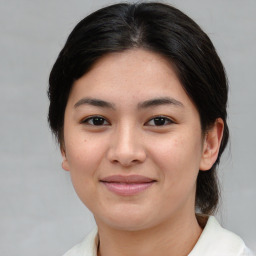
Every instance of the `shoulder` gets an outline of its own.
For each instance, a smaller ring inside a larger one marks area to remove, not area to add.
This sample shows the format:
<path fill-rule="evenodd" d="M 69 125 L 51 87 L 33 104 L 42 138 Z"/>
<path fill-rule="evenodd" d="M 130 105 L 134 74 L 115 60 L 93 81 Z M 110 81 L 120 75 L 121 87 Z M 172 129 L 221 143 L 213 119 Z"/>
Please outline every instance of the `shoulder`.
<path fill-rule="evenodd" d="M 62 256 L 96 256 L 97 254 L 97 228 L 96 228 L 90 232 L 81 242 L 73 247 L 67 252 Z"/>
<path fill-rule="evenodd" d="M 244 242 L 240 237 L 233 233 L 221 227 L 215 217 L 210 216 L 204 229 L 197 243 L 194 248 L 188 256 L 197 256 L 201 255 L 214 256 L 253 256 L 253 254 L 246 246 Z"/>

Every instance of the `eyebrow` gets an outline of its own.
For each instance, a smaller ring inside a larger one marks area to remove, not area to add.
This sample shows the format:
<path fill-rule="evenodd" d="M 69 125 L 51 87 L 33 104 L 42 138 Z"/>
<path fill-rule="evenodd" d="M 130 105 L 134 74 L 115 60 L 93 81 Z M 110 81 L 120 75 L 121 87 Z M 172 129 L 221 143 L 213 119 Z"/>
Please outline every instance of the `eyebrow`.
<path fill-rule="evenodd" d="M 184 105 L 179 101 L 175 99 L 167 97 L 160 97 L 162 98 L 158 98 L 147 100 L 138 104 L 138 109 L 150 108 L 151 107 L 163 105 L 172 105 L 180 107 L 184 107 Z M 82 105 L 90 105 L 103 108 L 110 108 L 114 110 L 115 110 L 115 104 L 102 100 L 94 98 L 82 98 L 76 103 L 75 103 L 74 107 L 76 108 Z"/>
<path fill-rule="evenodd" d="M 83 98 L 79 100 L 74 106 L 76 108 L 82 105 L 90 105 L 98 107 L 107 108 L 115 109 L 115 105 L 112 103 L 107 102 L 99 99 L 91 98 Z"/>
<path fill-rule="evenodd" d="M 184 107 L 184 105 L 179 101 L 175 99 L 167 97 L 160 97 L 162 98 L 151 99 L 138 104 L 138 108 L 140 109 L 143 108 L 147 108 L 155 106 L 166 105 L 172 105 L 180 107 Z"/>

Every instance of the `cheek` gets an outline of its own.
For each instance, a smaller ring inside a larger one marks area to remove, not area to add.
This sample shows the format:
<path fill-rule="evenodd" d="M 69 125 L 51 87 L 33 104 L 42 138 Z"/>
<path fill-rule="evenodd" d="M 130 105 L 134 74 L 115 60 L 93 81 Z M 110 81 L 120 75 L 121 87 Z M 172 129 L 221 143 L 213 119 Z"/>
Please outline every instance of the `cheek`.
<path fill-rule="evenodd" d="M 194 177 L 198 175 L 201 153 L 201 143 L 200 136 L 194 135 L 187 133 L 183 132 L 176 135 L 171 135 L 167 137 L 157 141 L 153 141 L 151 151 L 151 158 L 160 169 L 161 174 L 165 179 L 167 178 L 171 180 L 171 182 L 176 184 L 180 182 L 188 181 L 192 178 L 194 181 Z"/>
<path fill-rule="evenodd" d="M 79 133 L 75 133 L 75 136 L 71 136 L 67 137 L 65 142 L 66 144 L 66 155 L 67 159 L 70 169 L 70 173 L 73 180 L 92 179 L 96 178 L 96 171 L 99 164 L 104 154 L 105 149 L 104 145 L 104 141 L 98 136 L 100 138 L 93 138 L 87 135 L 82 133 L 79 136 Z"/>
<path fill-rule="evenodd" d="M 96 188 L 95 184 L 97 184 L 98 176 L 97 170 L 101 160 L 102 156 L 102 148 L 94 139 L 93 143 L 88 137 L 87 139 L 81 138 L 79 140 L 78 136 L 74 136 L 74 138 L 67 138 L 66 141 L 67 141 L 66 146 L 67 150 L 66 155 L 69 166 L 72 183 L 75 190 L 77 194 L 81 200 L 85 205 L 90 205 L 91 202 L 96 192 Z"/>

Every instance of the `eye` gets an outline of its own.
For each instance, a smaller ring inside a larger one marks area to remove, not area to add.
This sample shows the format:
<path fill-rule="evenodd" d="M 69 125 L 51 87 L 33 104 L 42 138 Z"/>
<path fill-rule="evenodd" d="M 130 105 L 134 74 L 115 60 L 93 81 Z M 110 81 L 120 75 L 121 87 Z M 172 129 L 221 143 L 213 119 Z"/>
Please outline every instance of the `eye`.
<path fill-rule="evenodd" d="M 106 120 L 106 119 L 101 116 L 92 116 L 83 120 L 82 121 L 81 123 L 90 125 L 95 126 L 103 126 L 111 124 Z"/>
<path fill-rule="evenodd" d="M 146 124 L 146 125 L 151 126 L 163 126 L 168 125 L 174 123 L 174 121 L 173 121 L 169 118 L 162 116 L 158 116 L 156 117 L 155 117 L 149 120 Z"/>

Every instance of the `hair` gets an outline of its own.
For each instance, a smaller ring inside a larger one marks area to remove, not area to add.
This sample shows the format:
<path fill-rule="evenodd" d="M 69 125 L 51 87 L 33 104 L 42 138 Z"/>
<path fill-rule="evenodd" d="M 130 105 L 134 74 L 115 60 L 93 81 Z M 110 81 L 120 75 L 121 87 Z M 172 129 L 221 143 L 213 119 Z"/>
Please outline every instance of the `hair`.
<path fill-rule="evenodd" d="M 226 110 L 227 106 L 228 84 L 224 68 L 210 39 L 194 21 L 179 10 L 169 5 L 153 2 L 131 4 L 125 3 L 115 4 L 101 9 L 86 17 L 77 24 L 69 36 L 54 65 L 50 74 L 48 95 L 50 102 L 48 120 L 53 133 L 62 147 L 64 142 L 63 131 L 65 109 L 73 83 L 90 70 L 95 62 L 107 54 L 137 48 L 148 50 L 159 54 L 165 57 L 175 69 L 177 75 L 185 91 L 196 107 L 199 113 L 202 131 L 204 134 L 214 124 L 217 118 L 221 118 L 224 123 L 224 131 L 218 157 L 211 169 L 207 171 L 199 171 L 196 191 L 195 208 L 204 214 L 212 214 L 216 211 L 220 197 L 216 168 L 228 141 L 229 133 L 228 127 L 226 122 L 227 114 Z"/>

